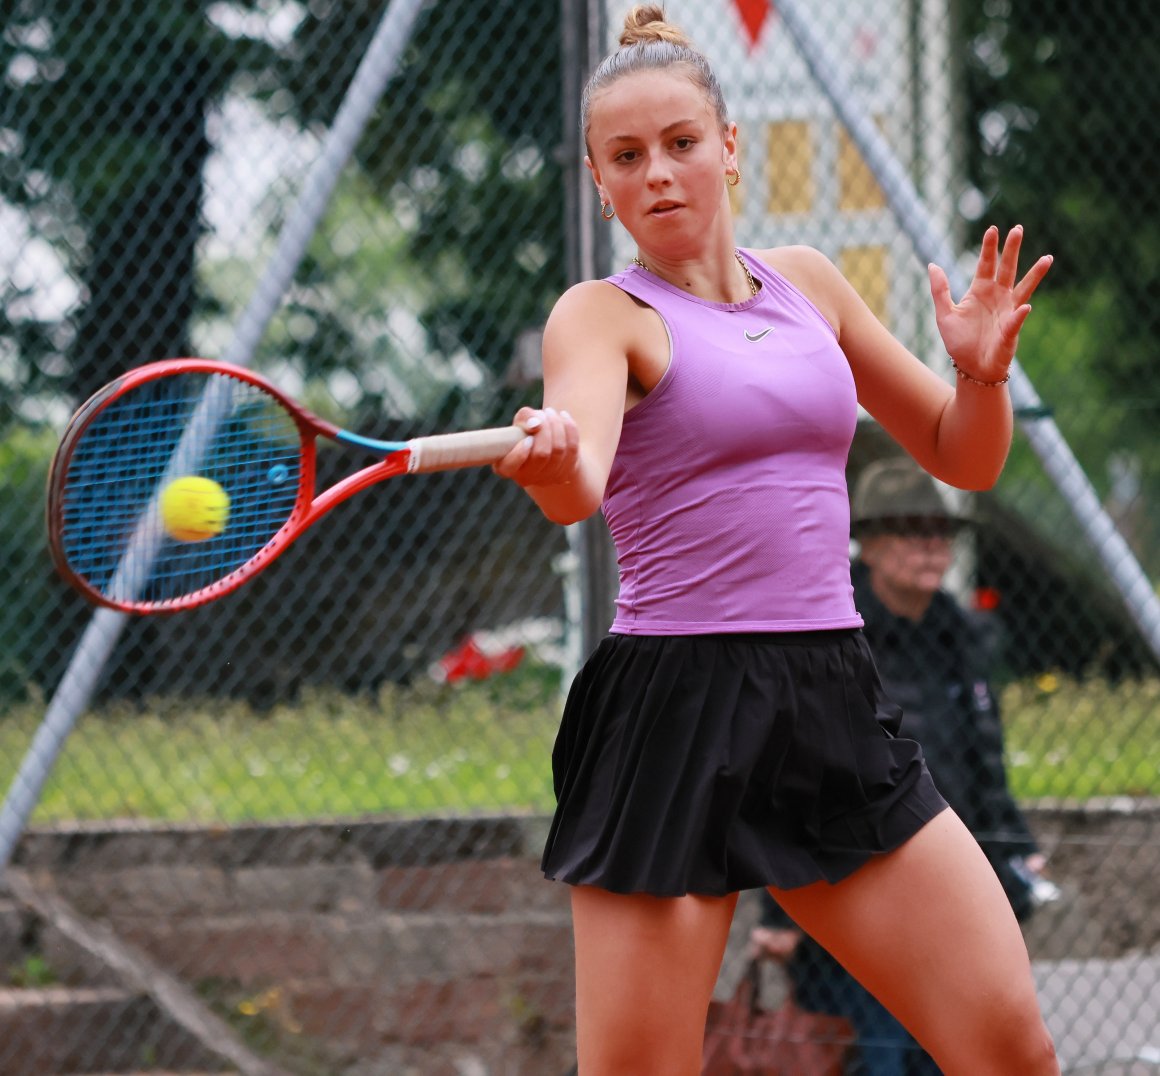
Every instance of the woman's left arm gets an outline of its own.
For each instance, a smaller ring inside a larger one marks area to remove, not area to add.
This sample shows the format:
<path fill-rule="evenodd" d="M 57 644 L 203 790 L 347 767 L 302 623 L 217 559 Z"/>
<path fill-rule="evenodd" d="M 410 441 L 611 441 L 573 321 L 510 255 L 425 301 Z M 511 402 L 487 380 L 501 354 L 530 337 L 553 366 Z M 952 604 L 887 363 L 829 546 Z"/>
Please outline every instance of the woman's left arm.
<path fill-rule="evenodd" d="M 1051 256 L 1041 257 L 1021 279 L 1016 279 L 1023 228 L 1013 228 L 1000 251 L 998 230 L 992 226 L 986 231 L 972 285 L 957 304 L 952 299 L 946 274 L 936 265 L 929 269 L 936 320 L 945 347 L 957 370 L 954 387 L 914 356 L 886 329 L 835 267 L 820 255 L 805 267 L 806 286 L 834 325 L 854 375 L 860 403 L 930 474 L 962 489 L 987 489 L 997 480 L 1009 450 L 1013 427 L 1012 408 L 1005 381 L 1016 351 L 1019 332 L 1031 309 L 1027 302 L 1051 266 Z"/>

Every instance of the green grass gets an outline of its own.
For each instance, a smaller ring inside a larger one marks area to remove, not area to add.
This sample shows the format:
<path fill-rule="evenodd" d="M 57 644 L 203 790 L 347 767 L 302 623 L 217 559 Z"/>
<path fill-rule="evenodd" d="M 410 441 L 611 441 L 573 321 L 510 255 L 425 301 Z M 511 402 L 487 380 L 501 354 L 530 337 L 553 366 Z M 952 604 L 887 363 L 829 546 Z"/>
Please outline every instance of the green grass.
<path fill-rule="evenodd" d="M 155 699 L 143 707 L 111 706 L 82 716 L 47 784 L 32 821 L 133 818 L 214 823 L 389 813 L 408 814 L 551 809 L 550 751 L 561 711 L 557 677 L 545 670 L 527 669 L 484 683 L 450 686 L 385 687 L 375 699 L 358 699 L 327 691 L 306 695 L 296 704 L 257 714 L 244 705 L 217 700 Z M 0 720 L 0 782 L 6 790 L 40 719 L 42 708 L 27 707 Z"/>
<path fill-rule="evenodd" d="M 1114 685 L 1102 680 L 1078 681 L 1047 674 L 1032 680 L 1010 684 L 1001 694 L 1011 786 L 1018 799 L 1050 797 L 1086 799 L 1105 796 L 1160 796 L 1160 679 L 1133 680 Z"/>
<path fill-rule="evenodd" d="M 304 696 L 298 703 L 260 714 L 239 703 L 159 697 L 143 706 L 109 706 L 82 716 L 45 788 L 34 822 L 136 818 L 175 822 L 217 823 L 390 814 L 551 811 L 550 753 L 561 707 L 558 678 L 547 668 L 525 667 L 487 682 L 453 686 L 386 687 L 375 699 L 353 698 L 329 691 Z M 1160 681 L 1076 682 L 1048 676 L 1007 686 L 1002 694 L 1012 788 L 1019 798 L 1160 795 Z M 6 791 L 43 713 L 43 705 L 27 704 L 0 716 L 0 784 Z"/>

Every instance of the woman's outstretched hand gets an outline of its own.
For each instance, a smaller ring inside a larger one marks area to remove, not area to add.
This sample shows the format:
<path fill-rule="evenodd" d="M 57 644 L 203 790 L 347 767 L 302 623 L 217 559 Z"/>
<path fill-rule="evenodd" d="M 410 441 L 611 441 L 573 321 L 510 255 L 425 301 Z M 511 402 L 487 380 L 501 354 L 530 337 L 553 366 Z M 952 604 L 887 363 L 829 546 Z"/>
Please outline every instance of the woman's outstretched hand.
<path fill-rule="evenodd" d="M 948 354 L 962 374 L 973 380 L 988 383 L 999 383 L 1007 377 L 1009 367 L 1015 356 L 1019 333 L 1031 309 L 1028 301 L 1053 264 L 1051 255 L 1040 257 L 1021 279 L 1017 280 L 1019 254 L 1023 236 L 1022 226 L 1012 227 L 1000 252 L 998 228 L 991 226 L 985 232 L 973 281 L 958 303 L 953 302 L 947 276 L 939 266 L 929 265 L 930 283 L 938 328 Z"/>

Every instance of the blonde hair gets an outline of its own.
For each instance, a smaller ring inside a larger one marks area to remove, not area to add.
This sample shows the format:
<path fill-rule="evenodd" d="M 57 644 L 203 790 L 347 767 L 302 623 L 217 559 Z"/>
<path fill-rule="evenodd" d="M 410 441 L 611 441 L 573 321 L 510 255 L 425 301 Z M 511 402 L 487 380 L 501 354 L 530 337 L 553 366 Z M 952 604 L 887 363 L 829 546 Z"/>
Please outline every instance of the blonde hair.
<path fill-rule="evenodd" d="M 667 22 L 662 8 L 654 4 L 637 4 L 626 15 L 619 41 L 621 47 L 603 60 L 590 77 L 581 98 L 580 123 L 582 133 L 587 144 L 591 105 L 596 95 L 624 76 L 650 70 L 682 69 L 692 82 L 702 90 L 713 109 L 722 128 L 729 124 L 728 112 L 720 85 L 707 59 L 691 42 L 681 29 Z"/>

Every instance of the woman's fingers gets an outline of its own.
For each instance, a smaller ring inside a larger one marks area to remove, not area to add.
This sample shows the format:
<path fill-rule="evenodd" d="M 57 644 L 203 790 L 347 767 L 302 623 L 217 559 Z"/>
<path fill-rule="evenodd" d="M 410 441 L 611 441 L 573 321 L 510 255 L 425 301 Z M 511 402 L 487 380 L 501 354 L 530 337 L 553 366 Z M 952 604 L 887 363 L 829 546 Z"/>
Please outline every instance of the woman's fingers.
<path fill-rule="evenodd" d="M 1018 266 L 1024 232 L 1022 225 L 1015 225 L 1009 232 L 1000 250 L 998 229 L 994 226 L 989 227 L 984 234 L 974 280 L 981 282 L 994 281 L 997 285 L 1014 290 L 1014 304 L 1018 306 L 1026 302 L 1049 270 L 1053 260 L 1051 255 L 1042 256 L 1017 284 Z"/>
<path fill-rule="evenodd" d="M 953 301 L 948 277 L 942 268 L 932 263 L 928 267 L 928 273 L 932 298 L 937 318 L 950 312 L 953 306 Z"/>
<path fill-rule="evenodd" d="M 1001 324 L 1002 341 L 1005 349 L 1013 357 L 1015 352 L 1017 341 L 1023 325 L 1031 311 L 1030 305 L 1024 304 L 1010 312 Z"/>
<path fill-rule="evenodd" d="M 1053 255 L 1044 255 L 1031 267 L 1020 282 L 1013 288 L 1013 302 L 1017 307 L 1026 304 L 1053 264 Z"/>
<path fill-rule="evenodd" d="M 974 279 L 979 282 L 990 281 L 994 279 L 998 262 L 998 228 L 992 225 L 985 230 L 981 246 Z"/>
<path fill-rule="evenodd" d="M 574 475 L 578 464 L 579 444 L 579 432 L 575 422 L 567 412 L 548 407 L 539 410 L 525 407 L 518 411 L 513 421 L 529 434 L 495 465 L 496 473 L 515 480 L 523 485 L 543 485 L 570 481 Z"/>
<path fill-rule="evenodd" d="M 533 433 L 540 428 L 543 422 L 542 412 L 529 406 L 524 406 L 517 411 L 513 419 L 513 424 L 519 426 L 529 433 Z"/>
<path fill-rule="evenodd" d="M 1019 255 L 1023 237 L 1023 229 L 1021 225 L 1016 225 L 1009 231 L 1000 256 L 994 280 L 1003 288 L 1012 289 L 1015 285 L 1018 269 Z"/>

